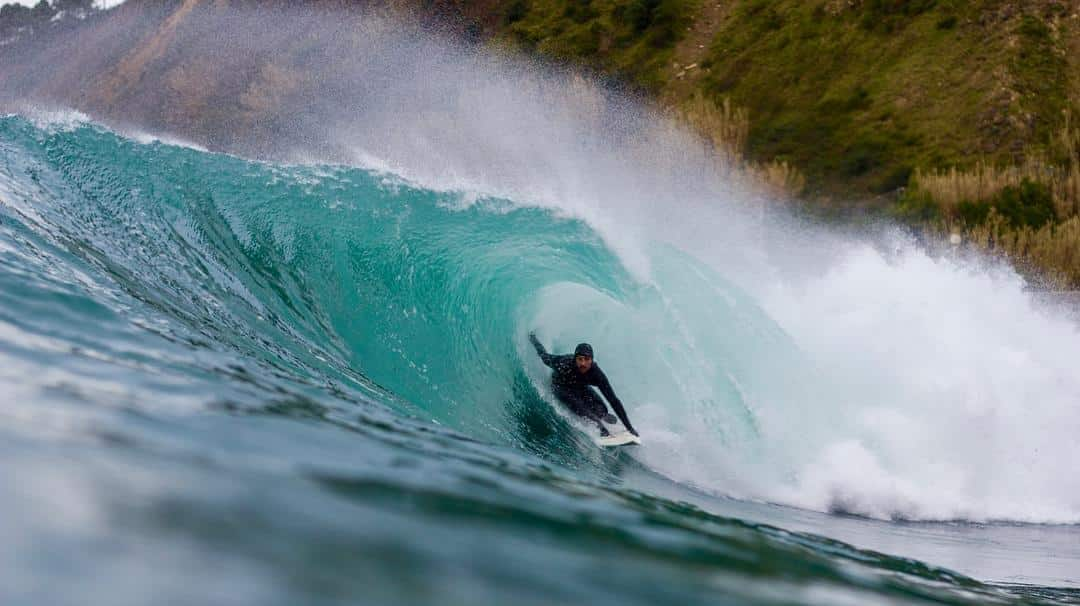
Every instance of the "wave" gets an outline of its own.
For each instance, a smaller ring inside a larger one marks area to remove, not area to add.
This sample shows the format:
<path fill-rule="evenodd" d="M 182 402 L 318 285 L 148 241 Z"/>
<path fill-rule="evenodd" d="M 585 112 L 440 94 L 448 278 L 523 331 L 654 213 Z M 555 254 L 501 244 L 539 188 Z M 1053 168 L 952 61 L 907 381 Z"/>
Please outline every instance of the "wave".
<path fill-rule="evenodd" d="M 647 442 L 635 455 L 642 465 L 678 481 L 718 494 L 884 518 L 1080 523 L 1080 486 L 1068 466 L 1079 457 L 1080 381 L 1068 367 L 1079 342 L 1073 324 L 1033 304 L 1022 280 L 1008 268 L 928 255 L 900 237 L 873 244 L 791 224 L 756 223 L 744 204 L 665 204 L 593 190 L 590 198 L 543 184 L 544 175 L 528 171 L 529 188 L 500 186 L 500 179 L 464 189 L 431 175 L 343 165 L 258 162 L 147 138 L 128 139 L 76 116 L 50 122 L 0 117 L 0 202 L 14 220 L 76 257 L 48 271 L 95 273 L 106 281 L 82 279 L 89 298 L 101 302 L 113 287 L 142 303 L 132 322 L 170 338 L 198 339 L 250 361 L 268 383 L 284 378 L 449 427 L 478 440 L 517 446 L 569 464 L 593 455 L 584 435 L 570 429 L 547 393 L 545 373 L 524 339 L 530 329 L 557 352 L 589 340 Z M 673 176 L 649 185 L 653 196 L 664 183 L 689 196 Z M 618 162 L 602 173 L 613 180 Z"/>

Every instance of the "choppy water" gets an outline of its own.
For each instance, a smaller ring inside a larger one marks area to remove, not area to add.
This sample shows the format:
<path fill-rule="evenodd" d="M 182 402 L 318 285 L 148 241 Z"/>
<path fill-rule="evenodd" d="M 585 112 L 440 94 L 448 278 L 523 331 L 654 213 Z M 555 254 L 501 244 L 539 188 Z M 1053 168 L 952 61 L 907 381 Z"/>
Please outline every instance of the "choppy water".
<path fill-rule="evenodd" d="M 590 223 L 550 208 L 414 185 L 390 174 L 343 166 L 267 164 L 154 141 L 140 143 L 84 121 L 44 122 L 11 115 L 0 119 L 0 502 L 0 594 L 5 604 L 248 603 L 252 604 L 845 603 L 1080 603 L 1080 505 L 1074 462 L 1077 411 L 1063 407 L 1076 381 L 1049 363 L 1046 347 L 1076 345 L 1071 325 L 1025 306 L 1018 279 L 967 270 L 911 252 L 898 260 L 859 245 L 815 283 L 749 294 L 697 257 L 659 241 L 642 248 L 645 269 L 630 267 Z M 548 403 L 543 371 L 523 339 L 532 328 L 556 351 L 588 338 L 647 441 L 640 448 L 605 451 Z M 901 333 L 921 330 L 920 318 L 944 332 L 970 330 L 971 344 L 945 338 L 923 356 L 966 358 L 970 363 L 928 376 Z M 933 304 L 937 320 L 910 300 L 957 288 L 990 290 L 998 294 L 964 327 L 959 303 Z M 866 367 L 857 377 L 830 348 L 845 350 Z M 1022 317 L 1024 328 L 989 324 L 995 313 Z M 1049 457 L 1025 448 L 1034 426 Z M 871 300 L 847 289 L 876 277 Z M 1001 355 L 1015 376 L 987 375 Z M 896 335 L 861 330 L 899 324 Z M 852 397 L 831 402 L 818 398 L 845 391 Z M 829 339 L 809 328 L 826 323 Z M 820 512 L 855 512 L 885 520 Z"/>

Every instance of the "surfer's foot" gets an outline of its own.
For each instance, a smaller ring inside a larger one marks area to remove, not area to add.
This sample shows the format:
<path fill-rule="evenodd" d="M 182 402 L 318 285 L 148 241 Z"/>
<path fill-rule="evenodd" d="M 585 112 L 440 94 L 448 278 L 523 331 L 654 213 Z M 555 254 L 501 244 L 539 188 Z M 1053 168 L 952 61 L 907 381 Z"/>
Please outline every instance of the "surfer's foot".
<path fill-rule="evenodd" d="M 606 428 L 601 425 L 600 428 L 600 433 L 601 437 L 606 437 L 610 435 L 610 433 Z"/>

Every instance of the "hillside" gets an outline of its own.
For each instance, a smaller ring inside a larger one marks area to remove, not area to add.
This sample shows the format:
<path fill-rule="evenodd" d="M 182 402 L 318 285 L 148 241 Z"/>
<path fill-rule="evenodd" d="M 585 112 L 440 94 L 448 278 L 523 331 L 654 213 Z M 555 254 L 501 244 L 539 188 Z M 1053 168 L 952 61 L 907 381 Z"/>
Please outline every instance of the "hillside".
<path fill-rule="evenodd" d="M 697 94 L 719 103 L 726 98 L 750 111 L 749 155 L 762 160 L 787 159 L 803 170 L 815 190 L 859 195 L 888 192 L 905 185 L 912 170 L 970 166 L 980 160 L 998 163 L 1018 162 L 1031 153 L 1052 152 L 1051 140 L 1062 127 L 1066 111 L 1080 111 L 1080 2 L 1061 2 L 828 0 L 823 2 L 734 0 L 705 3 L 689 0 L 590 1 L 511 0 L 500 4 L 501 18 L 472 14 L 495 39 L 556 59 L 576 61 L 630 81 L 675 107 Z"/>

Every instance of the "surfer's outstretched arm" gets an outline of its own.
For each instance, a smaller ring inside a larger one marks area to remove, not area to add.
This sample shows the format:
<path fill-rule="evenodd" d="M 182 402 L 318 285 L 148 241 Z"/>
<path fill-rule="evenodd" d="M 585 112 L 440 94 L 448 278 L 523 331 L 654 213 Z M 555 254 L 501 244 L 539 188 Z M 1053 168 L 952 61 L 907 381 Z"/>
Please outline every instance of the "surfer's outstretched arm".
<path fill-rule="evenodd" d="M 529 336 L 530 340 L 544 364 L 549 367 L 553 367 L 553 361 L 555 357 L 547 352 L 534 333 L 530 331 Z"/>
<path fill-rule="evenodd" d="M 598 368 L 596 368 L 599 374 L 596 384 L 604 397 L 609 403 L 624 426 L 634 435 L 638 434 L 629 420 L 625 410 L 621 402 L 614 392 L 605 374 Z"/>

